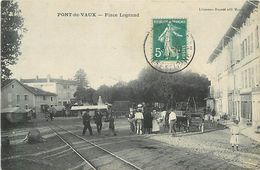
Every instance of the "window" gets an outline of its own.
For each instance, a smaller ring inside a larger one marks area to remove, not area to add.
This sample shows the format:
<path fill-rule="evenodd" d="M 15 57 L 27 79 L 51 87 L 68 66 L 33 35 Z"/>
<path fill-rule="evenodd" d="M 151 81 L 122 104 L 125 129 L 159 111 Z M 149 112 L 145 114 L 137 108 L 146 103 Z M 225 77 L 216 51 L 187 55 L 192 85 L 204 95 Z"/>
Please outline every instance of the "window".
<path fill-rule="evenodd" d="M 8 93 L 8 102 L 12 102 L 12 94 L 10 93 Z"/>
<path fill-rule="evenodd" d="M 248 87 L 251 87 L 251 82 L 252 80 L 251 75 L 252 77 L 251 72 L 251 68 L 249 68 L 248 71 L 248 83 L 249 81 Z"/>
<path fill-rule="evenodd" d="M 20 95 L 18 95 L 16 96 L 17 100 L 17 103 L 21 102 L 20 101 Z"/>
<path fill-rule="evenodd" d="M 25 109 L 28 109 L 29 108 L 27 104 L 25 105 Z"/>
<path fill-rule="evenodd" d="M 247 71 L 246 69 L 244 75 L 245 73 L 245 88 L 247 88 Z"/>
<path fill-rule="evenodd" d="M 251 33 L 251 53 L 255 52 L 254 51 L 254 47 L 253 38 L 253 33 Z"/>
<path fill-rule="evenodd" d="M 53 97 L 50 98 L 51 102 L 53 101 Z"/>
<path fill-rule="evenodd" d="M 244 88 L 244 73 L 245 72 L 241 71 L 241 87 Z"/>
<path fill-rule="evenodd" d="M 255 69 L 255 83 L 256 85 L 259 84 L 258 81 L 259 77 L 258 68 L 256 64 Z"/>
<path fill-rule="evenodd" d="M 243 40 L 245 41 L 244 45 L 245 51 L 245 56 L 249 55 L 248 54 L 248 50 L 247 46 L 248 42 L 247 44 L 247 39 Z"/>
<path fill-rule="evenodd" d="M 256 85 L 260 85 L 260 80 L 259 75 L 260 77 L 259 72 L 259 67 L 260 65 L 256 65 L 255 70 L 256 84 Z"/>
<path fill-rule="evenodd" d="M 241 59 L 243 59 L 245 57 L 244 52 L 244 40 L 241 44 Z"/>
<path fill-rule="evenodd" d="M 259 30 L 257 25 L 256 29 L 256 33 L 255 31 L 256 37 L 256 48 L 259 48 Z"/>
<path fill-rule="evenodd" d="M 251 49 L 250 46 L 251 41 L 250 40 L 250 36 L 248 36 L 247 41 L 248 39 L 247 43 L 248 41 L 247 46 L 248 55 L 250 55 L 251 50 L 249 49 Z"/>
<path fill-rule="evenodd" d="M 28 101 L 28 95 L 24 95 L 24 100 L 27 101 Z"/>
<path fill-rule="evenodd" d="M 12 84 L 11 87 L 14 88 L 14 84 Z"/>
<path fill-rule="evenodd" d="M 43 96 L 43 100 L 46 100 L 46 96 Z"/>
<path fill-rule="evenodd" d="M 252 86 L 254 87 L 255 86 L 254 75 L 254 67 L 253 67 L 251 72 L 252 78 Z"/>

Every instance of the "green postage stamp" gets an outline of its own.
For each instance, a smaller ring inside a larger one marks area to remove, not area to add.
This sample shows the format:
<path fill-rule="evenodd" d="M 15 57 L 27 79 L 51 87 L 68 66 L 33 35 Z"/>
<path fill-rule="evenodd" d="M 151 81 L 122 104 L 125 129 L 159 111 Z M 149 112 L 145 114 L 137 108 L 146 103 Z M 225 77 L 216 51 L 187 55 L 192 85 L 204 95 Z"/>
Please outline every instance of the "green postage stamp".
<path fill-rule="evenodd" d="M 153 33 L 152 44 L 153 42 L 152 49 L 152 60 L 157 62 L 162 61 L 173 61 L 186 62 L 187 60 L 187 20 L 185 19 L 153 19 Z"/>

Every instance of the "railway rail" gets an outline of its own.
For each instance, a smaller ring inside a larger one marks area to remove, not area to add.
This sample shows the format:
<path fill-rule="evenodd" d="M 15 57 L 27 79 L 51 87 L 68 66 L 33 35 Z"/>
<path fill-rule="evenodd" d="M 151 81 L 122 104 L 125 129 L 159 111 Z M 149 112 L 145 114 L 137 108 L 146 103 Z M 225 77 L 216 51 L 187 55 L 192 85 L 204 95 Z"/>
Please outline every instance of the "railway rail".
<path fill-rule="evenodd" d="M 126 160 L 108 150 L 84 138 L 83 137 L 76 134 L 53 123 L 50 123 L 49 128 L 55 133 L 58 138 L 62 141 L 85 162 L 90 168 L 95 170 L 99 169 L 103 169 L 93 163 L 90 159 L 91 158 L 87 158 L 86 153 L 80 152 L 79 149 L 77 149 L 75 145 L 73 145 L 71 141 L 62 136 L 68 134 L 70 135 L 75 139 L 73 140 L 78 139 L 86 143 L 91 145 L 94 148 L 106 154 L 114 158 L 114 160 L 119 160 L 124 167 L 125 170 L 128 167 L 130 169 L 140 170 L 143 169 Z M 60 132 L 56 130 L 58 129 L 57 128 L 66 133 L 61 135 Z M 112 161 L 111 162 L 112 164 Z"/>

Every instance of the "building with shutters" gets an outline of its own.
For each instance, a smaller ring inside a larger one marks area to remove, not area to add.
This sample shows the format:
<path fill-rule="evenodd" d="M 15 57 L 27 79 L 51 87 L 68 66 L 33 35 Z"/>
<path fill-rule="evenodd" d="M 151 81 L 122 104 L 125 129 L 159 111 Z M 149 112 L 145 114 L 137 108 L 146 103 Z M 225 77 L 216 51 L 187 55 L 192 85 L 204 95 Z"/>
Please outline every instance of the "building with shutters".
<path fill-rule="evenodd" d="M 218 114 L 222 114 L 226 113 L 233 118 L 238 120 L 242 123 L 252 124 L 253 126 L 260 125 L 260 46 L 259 42 L 260 30 L 260 20 L 259 1 L 246 1 L 231 24 L 226 33 L 220 41 L 218 45 L 212 53 L 208 60 L 208 64 L 215 69 L 212 74 L 214 76 L 209 77 L 211 81 L 210 92 L 210 97 L 214 98 L 215 105 L 215 109 Z"/>
<path fill-rule="evenodd" d="M 40 78 L 37 76 L 33 79 L 21 79 L 21 82 L 30 86 L 34 87 L 47 91 L 57 94 L 57 99 L 58 105 L 65 105 L 69 103 L 74 97 L 74 93 L 76 92 L 77 86 L 78 85 L 77 81 L 71 80 L 65 80 L 62 78 L 56 79 L 58 78 L 51 78 L 48 74 L 47 78 Z"/>
<path fill-rule="evenodd" d="M 10 79 L 12 80 L 7 80 L 3 82 L 2 81 L 1 92 L 1 108 L 4 109 L 4 108 L 19 107 L 26 109 L 32 109 L 36 111 L 36 113 L 44 113 L 48 107 L 54 106 L 57 105 L 57 95 L 54 93 L 49 92 L 36 88 L 26 85 L 15 79 Z"/>

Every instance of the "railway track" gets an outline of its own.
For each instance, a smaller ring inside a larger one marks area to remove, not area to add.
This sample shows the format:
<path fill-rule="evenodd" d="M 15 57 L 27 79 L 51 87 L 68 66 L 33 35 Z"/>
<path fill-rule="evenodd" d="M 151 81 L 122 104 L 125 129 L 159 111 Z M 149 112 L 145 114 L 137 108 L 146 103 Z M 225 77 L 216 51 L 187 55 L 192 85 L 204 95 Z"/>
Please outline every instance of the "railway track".
<path fill-rule="evenodd" d="M 53 123 L 52 122 L 49 126 L 51 130 L 55 133 L 58 138 L 62 141 L 76 154 L 82 159 L 84 166 L 86 165 L 91 169 L 97 170 L 98 169 L 130 169 L 141 170 L 141 168 L 126 160 L 106 149 L 98 145 L 93 142 L 86 139 L 81 136 L 78 135 Z M 84 143 L 84 147 L 89 149 L 87 151 L 83 151 L 85 150 L 81 148 L 83 147 L 79 147 L 74 143 Z M 62 134 L 60 133 L 63 132 Z"/>

